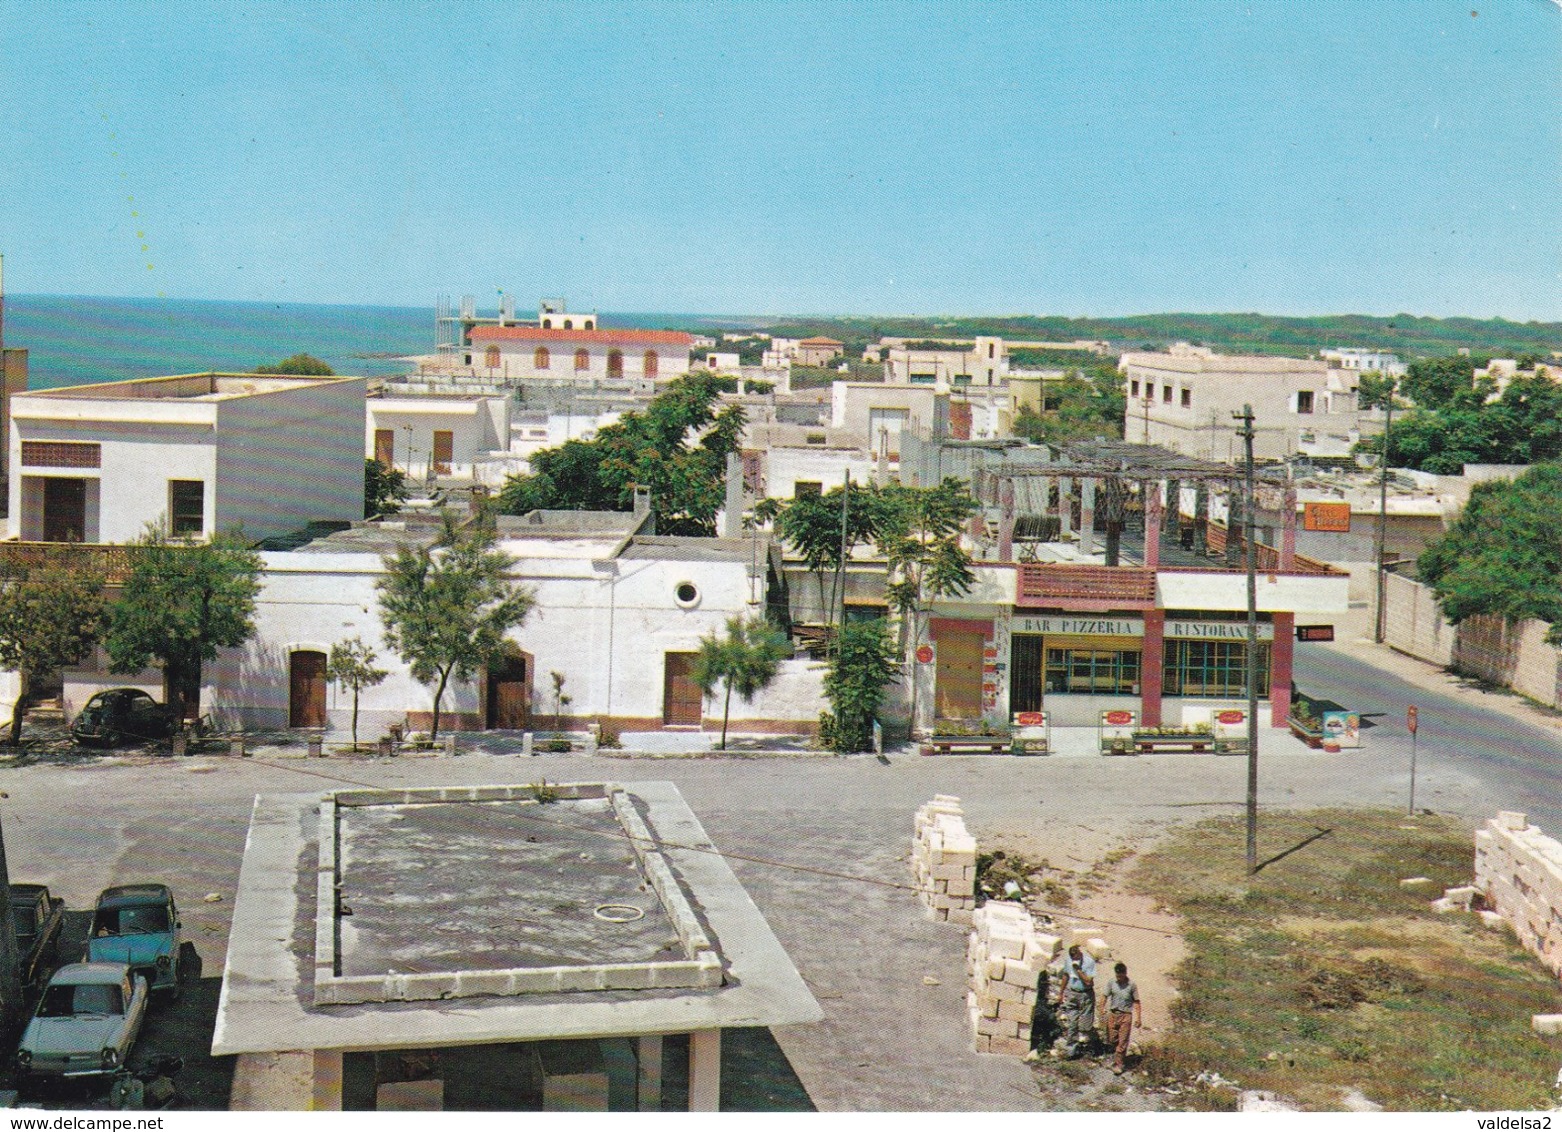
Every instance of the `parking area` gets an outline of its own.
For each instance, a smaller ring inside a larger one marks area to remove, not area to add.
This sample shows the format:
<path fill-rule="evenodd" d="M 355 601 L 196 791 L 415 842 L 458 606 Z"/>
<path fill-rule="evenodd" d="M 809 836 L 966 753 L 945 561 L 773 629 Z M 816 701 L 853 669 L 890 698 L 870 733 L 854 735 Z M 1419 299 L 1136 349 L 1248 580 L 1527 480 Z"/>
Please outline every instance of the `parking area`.
<path fill-rule="evenodd" d="M 178 1082 L 194 1108 L 225 1107 L 229 1067 L 206 1056 L 231 912 L 253 797 L 260 792 L 316 792 L 336 786 L 408 787 L 447 784 L 669 780 L 675 783 L 764 915 L 826 1013 L 821 1022 L 757 1034 L 749 1049 L 733 1042 L 725 1102 L 732 1107 L 764 1107 L 765 1088 L 744 1090 L 744 1062 L 756 1081 L 773 1071 L 776 1095 L 798 1104 L 790 1074 L 820 1110 L 985 1110 L 1035 1107 L 1030 1074 L 1017 1060 L 971 1053 L 964 1007 L 964 941 L 961 929 L 923 919 L 906 867 L 913 811 L 937 792 L 961 796 L 972 832 L 985 844 L 1019 840 L 1081 871 L 1121 845 L 1150 838 L 1171 824 L 1241 810 L 1246 760 L 1198 754 L 1118 759 L 1094 757 L 894 757 L 718 758 L 539 756 L 476 753 L 426 758 L 297 758 L 295 750 L 260 748 L 252 759 L 75 753 L 0 769 L 1 815 L 13 878 L 47 883 L 80 916 L 103 886 L 141 880 L 164 880 L 178 896 L 185 929 L 204 957 L 204 976 L 179 1003 L 153 1016 L 140 1049 L 181 1054 L 188 1063 Z M 1279 744 L 1265 755 L 1260 802 L 1266 807 L 1403 804 L 1404 769 L 1362 752 L 1331 755 Z M 1434 762 L 1423 766 L 1418 795 L 1432 808 L 1477 820 L 1503 803 L 1482 781 Z"/>

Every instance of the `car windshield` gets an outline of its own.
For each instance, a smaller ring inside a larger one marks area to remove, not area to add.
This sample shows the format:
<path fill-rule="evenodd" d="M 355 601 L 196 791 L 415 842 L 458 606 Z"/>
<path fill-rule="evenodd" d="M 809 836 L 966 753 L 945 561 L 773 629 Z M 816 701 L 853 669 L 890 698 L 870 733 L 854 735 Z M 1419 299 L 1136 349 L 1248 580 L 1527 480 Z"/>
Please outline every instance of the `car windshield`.
<path fill-rule="evenodd" d="M 71 985 L 67 984 L 48 986 L 38 1011 L 38 1017 L 67 1017 L 86 1014 L 115 1015 L 123 1012 L 122 994 L 120 986 L 108 984 Z"/>
<path fill-rule="evenodd" d="M 102 909 L 96 913 L 92 932 L 95 937 L 162 933 L 169 930 L 169 920 L 167 909 L 162 906 L 145 906 Z"/>

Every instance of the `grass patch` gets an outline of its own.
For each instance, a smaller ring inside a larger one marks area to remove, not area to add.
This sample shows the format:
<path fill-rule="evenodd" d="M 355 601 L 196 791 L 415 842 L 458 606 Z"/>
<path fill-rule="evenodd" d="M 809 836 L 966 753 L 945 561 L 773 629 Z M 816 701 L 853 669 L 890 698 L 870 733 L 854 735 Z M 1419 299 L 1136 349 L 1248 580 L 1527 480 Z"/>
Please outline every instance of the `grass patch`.
<path fill-rule="evenodd" d="M 1175 971 L 1174 1031 L 1146 1057 L 1151 1065 L 1175 1067 L 1184 1079 L 1209 1070 L 1250 1089 L 1273 1090 L 1316 1110 L 1336 1109 L 1341 1091 L 1354 1086 L 1391 1111 L 1515 1110 L 1549 1108 L 1562 1043 L 1532 1033 L 1530 1015 L 1562 1011 L 1558 981 L 1535 958 L 1516 948 L 1511 935 L 1487 930 L 1470 916 L 1439 916 L 1431 911 L 1427 894 L 1402 890 L 1399 879 L 1424 874 L 1442 887 L 1469 882 L 1474 851 L 1469 832 L 1451 820 L 1378 811 L 1323 811 L 1262 816 L 1258 860 L 1269 860 L 1311 838 L 1316 840 L 1246 876 L 1242 819 L 1215 819 L 1177 832 L 1140 860 L 1127 882 L 1183 917 L 1189 956 Z"/>

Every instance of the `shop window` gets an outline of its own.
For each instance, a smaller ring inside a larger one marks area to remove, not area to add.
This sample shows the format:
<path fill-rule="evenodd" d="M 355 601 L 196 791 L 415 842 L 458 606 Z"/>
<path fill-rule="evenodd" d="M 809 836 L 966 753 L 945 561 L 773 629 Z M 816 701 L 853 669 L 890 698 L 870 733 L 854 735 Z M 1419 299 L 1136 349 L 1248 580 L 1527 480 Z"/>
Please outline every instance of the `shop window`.
<path fill-rule="evenodd" d="M 548 347 L 538 347 L 534 353 L 534 369 L 539 370 L 546 370 L 550 368 L 551 356 Z"/>
<path fill-rule="evenodd" d="M 1079 648 L 1047 649 L 1045 678 L 1047 694 L 1137 695 L 1139 691 L 1141 655 L 1138 651 Z"/>
<path fill-rule="evenodd" d="M 204 534 L 204 480 L 170 480 L 169 485 L 169 500 L 170 534 L 177 537 L 194 537 Z"/>
<path fill-rule="evenodd" d="M 1163 692 L 1168 696 L 1231 698 L 1244 696 L 1246 691 L 1246 642 L 1237 641 L 1173 640 L 1166 641 Z M 1260 645 L 1257 695 L 1265 698 L 1269 693 L 1269 647 Z"/>

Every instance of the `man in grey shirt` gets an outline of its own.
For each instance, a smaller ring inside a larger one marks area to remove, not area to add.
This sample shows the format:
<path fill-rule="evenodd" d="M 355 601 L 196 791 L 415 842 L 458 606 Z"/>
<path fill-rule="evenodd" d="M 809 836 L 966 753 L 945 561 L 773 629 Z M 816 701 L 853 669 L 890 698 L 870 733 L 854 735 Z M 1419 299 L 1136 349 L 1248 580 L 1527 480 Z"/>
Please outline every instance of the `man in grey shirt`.
<path fill-rule="evenodd" d="M 1093 1043 L 1095 1020 L 1095 995 L 1094 991 L 1095 961 L 1077 945 L 1069 948 L 1059 965 L 1060 982 L 1058 1001 L 1066 1028 L 1067 1056 L 1076 1059 Z"/>
<path fill-rule="evenodd" d="M 1120 1076 L 1123 1072 L 1133 1026 L 1142 1026 L 1142 1008 L 1136 984 L 1129 978 L 1127 966 L 1121 961 L 1114 965 L 1114 979 L 1106 983 L 1103 999 L 1108 1043 L 1114 1050 L 1113 1073 Z"/>

